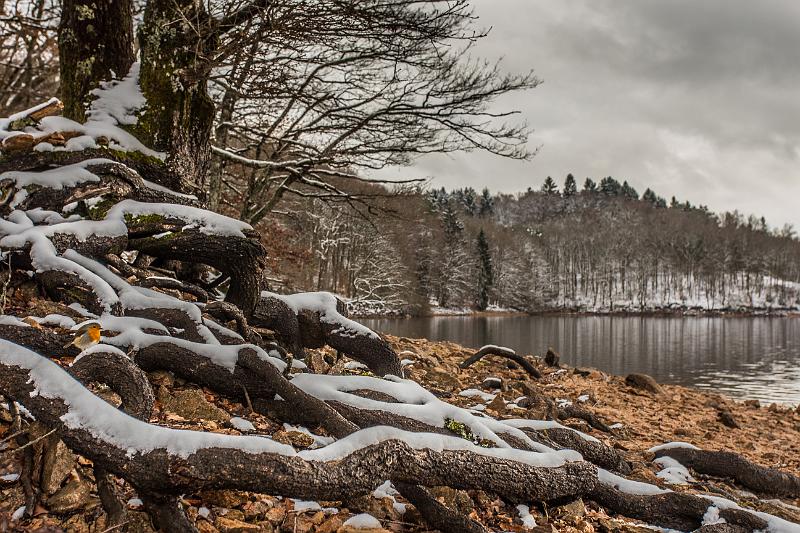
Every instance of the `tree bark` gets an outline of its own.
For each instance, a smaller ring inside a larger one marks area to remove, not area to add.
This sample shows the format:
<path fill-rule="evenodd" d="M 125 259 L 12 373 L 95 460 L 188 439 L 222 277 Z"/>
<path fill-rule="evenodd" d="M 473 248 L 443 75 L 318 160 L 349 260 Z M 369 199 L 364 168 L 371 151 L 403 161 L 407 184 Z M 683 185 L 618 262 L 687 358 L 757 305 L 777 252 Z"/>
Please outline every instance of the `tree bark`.
<path fill-rule="evenodd" d="M 140 139 L 147 145 L 169 154 L 167 163 L 174 175 L 170 182 L 160 184 L 180 192 L 202 192 L 205 187 L 210 155 L 210 141 L 214 116 L 214 104 L 207 92 L 207 68 L 217 40 L 213 31 L 209 31 L 210 18 L 201 4 L 190 0 L 149 0 L 146 7 L 143 22 L 139 30 L 142 64 L 140 76 L 141 89 L 148 102 L 148 109 L 140 118 L 137 126 Z"/>
<path fill-rule="evenodd" d="M 91 91 L 99 86 L 100 82 L 123 77 L 128 73 L 135 59 L 133 45 L 132 0 L 64 0 L 58 35 L 61 87 L 60 92 L 64 107 L 64 116 L 83 123 Z"/>

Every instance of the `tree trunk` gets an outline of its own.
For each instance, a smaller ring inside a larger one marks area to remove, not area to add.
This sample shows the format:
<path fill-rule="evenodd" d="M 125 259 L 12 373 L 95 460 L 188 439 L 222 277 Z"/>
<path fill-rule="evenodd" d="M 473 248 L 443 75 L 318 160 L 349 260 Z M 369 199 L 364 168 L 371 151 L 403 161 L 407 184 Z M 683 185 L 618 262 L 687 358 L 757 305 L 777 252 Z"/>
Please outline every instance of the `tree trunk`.
<path fill-rule="evenodd" d="M 141 88 L 148 102 L 147 110 L 138 121 L 139 137 L 151 147 L 168 153 L 167 163 L 175 177 L 172 183 L 161 183 L 177 191 L 198 193 L 204 197 L 210 157 L 210 140 L 214 116 L 214 104 L 207 92 L 208 70 L 217 39 L 215 31 L 209 31 L 212 21 L 200 3 L 189 0 L 150 0 L 147 4 L 139 35 L 142 63 L 140 78 Z"/>
<path fill-rule="evenodd" d="M 126 76 L 134 60 L 131 0 L 64 0 L 58 34 L 61 86 L 60 91 L 66 117 L 81 122 L 85 121 L 85 111 L 90 98 L 90 92 L 99 86 L 100 82 Z"/>

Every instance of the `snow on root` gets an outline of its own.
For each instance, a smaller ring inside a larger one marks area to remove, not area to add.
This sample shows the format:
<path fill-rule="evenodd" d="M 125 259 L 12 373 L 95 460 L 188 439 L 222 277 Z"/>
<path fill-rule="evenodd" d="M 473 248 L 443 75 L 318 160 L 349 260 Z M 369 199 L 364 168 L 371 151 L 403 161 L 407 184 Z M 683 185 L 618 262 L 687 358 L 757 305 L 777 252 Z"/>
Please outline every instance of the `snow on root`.
<path fill-rule="evenodd" d="M 311 292 L 286 295 L 281 295 L 267 291 L 262 291 L 261 298 L 276 298 L 284 302 L 296 313 L 306 311 L 319 313 L 321 322 L 340 326 L 332 332 L 341 335 L 360 336 L 358 335 L 379 339 L 377 334 L 365 326 L 341 315 L 337 309 L 337 298 L 329 292 Z"/>
<path fill-rule="evenodd" d="M 299 457 L 309 461 L 328 461 L 341 459 L 362 448 L 389 440 L 399 440 L 416 449 L 469 451 L 484 456 L 514 461 L 534 466 L 547 467 L 563 465 L 566 460 L 560 453 L 541 453 L 508 448 L 483 448 L 458 437 L 436 434 L 409 432 L 390 427 L 378 426 L 358 431 L 340 440 L 319 449 L 296 452 L 292 447 L 267 438 L 252 436 L 238 436 L 174 429 L 149 424 L 127 415 L 95 395 L 67 373 L 56 363 L 14 343 L 0 339 L 0 363 L 26 369 L 35 388 L 35 394 L 47 399 L 59 399 L 67 405 L 69 411 L 60 418 L 68 428 L 85 430 L 94 437 L 126 451 L 130 457 L 162 449 L 175 456 L 187 458 L 201 449 L 216 448 L 235 449 L 254 454 L 265 453 Z"/>

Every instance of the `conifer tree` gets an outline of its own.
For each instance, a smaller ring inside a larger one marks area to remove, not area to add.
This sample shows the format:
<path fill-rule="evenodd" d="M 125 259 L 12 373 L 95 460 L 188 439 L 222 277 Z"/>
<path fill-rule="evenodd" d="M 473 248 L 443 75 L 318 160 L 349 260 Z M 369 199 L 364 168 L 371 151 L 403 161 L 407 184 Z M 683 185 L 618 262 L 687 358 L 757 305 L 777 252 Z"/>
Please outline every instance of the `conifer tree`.
<path fill-rule="evenodd" d="M 545 180 L 542 186 L 541 191 L 545 193 L 545 194 L 554 195 L 558 194 L 558 189 L 556 184 L 552 177 L 548 176 Z"/>
<path fill-rule="evenodd" d="M 624 181 L 620 191 L 621 195 L 624 197 L 636 200 L 640 199 L 638 193 L 627 181 Z"/>
<path fill-rule="evenodd" d="M 491 194 L 488 188 L 484 188 L 479 199 L 478 215 L 481 217 L 488 217 L 494 214 L 494 199 Z"/>
<path fill-rule="evenodd" d="M 593 193 L 593 192 L 597 192 L 597 185 L 592 179 L 587 177 L 583 185 L 583 191 Z"/>
<path fill-rule="evenodd" d="M 621 194 L 622 188 L 618 181 L 613 178 L 609 176 L 601 180 L 599 188 L 600 192 L 608 196 L 618 196 Z"/>
<path fill-rule="evenodd" d="M 482 311 L 488 308 L 490 292 L 494 282 L 494 275 L 492 265 L 491 255 L 488 241 L 482 227 L 477 238 L 478 270 L 477 283 L 478 281 L 477 302 L 477 309 Z"/>
<path fill-rule="evenodd" d="M 577 192 L 577 188 L 576 183 L 574 176 L 570 173 L 566 177 L 563 190 L 563 197 L 570 197 L 574 196 Z"/>

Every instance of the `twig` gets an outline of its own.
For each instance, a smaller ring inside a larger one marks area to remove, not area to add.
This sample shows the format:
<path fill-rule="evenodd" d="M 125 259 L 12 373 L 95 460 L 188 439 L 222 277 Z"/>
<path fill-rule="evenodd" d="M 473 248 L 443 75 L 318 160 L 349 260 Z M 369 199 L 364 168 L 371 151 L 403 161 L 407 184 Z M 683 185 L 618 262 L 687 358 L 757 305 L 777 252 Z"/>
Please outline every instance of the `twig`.
<path fill-rule="evenodd" d="M 57 429 L 54 429 L 49 432 L 35 439 L 18 448 L 17 448 L 0 453 L 0 456 L 7 454 L 12 454 L 18 452 L 27 448 L 48 437 L 57 431 Z"/>
<path fill-rule="evenodd" d="M 246 387 L 242 386 L 242 390 L 243 390 L 248 409 L 249 409 L 249 414 L 255 413 L 254 412 L 254 410 L 252 402 Z"/>

